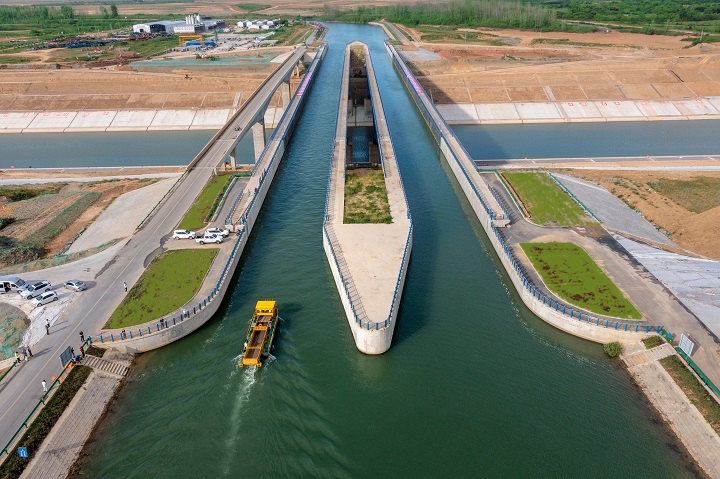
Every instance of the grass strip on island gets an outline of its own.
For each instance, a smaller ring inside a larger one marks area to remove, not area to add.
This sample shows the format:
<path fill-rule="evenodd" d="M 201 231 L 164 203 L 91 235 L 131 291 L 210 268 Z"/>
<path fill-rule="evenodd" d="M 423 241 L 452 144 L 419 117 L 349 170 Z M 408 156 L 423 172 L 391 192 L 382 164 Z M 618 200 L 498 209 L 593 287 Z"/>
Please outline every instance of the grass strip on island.
<path fill-rule="evenodd" d="M 198 230 L 204 228 L 210 221 L 224 193 L 228 187 L 233 177 L 230 173 L 223 175 L 214 175 L 210 178 L 189 209 L 179 224 L 179 229 Z"/>
<path fill-rule="evenodd" d="M 533 222 L 542 225 L 574 226 L 593 223 L 578 204 L 563 191 L 547 174 L 538 172 L 504 172 L 503 175 L 510 184 L 530 215 Z"/>
<path fill-rule="evenodd" d="M 114 312 L 106 324 L 105 329 L 118 329 L 137 325 L 156 320 L 178 309 L 190 301 L 198 291 L 218 251 L 217 248 L 170 250 L 154 258 L 139 280 L 127 294 L 124 300 Z"/>
<path fill-rule="evenodd" d="M 88 366 L 77 365 L 68 374 L 52 397 L 42 409 L 36 418 L 29 426 L 27 430 L 18 443 L 21 447 L 27 447 L 29 458 L 22 458 L 14 451 L 10 452 L 0 467 L 0 479 L 15 479 L 20 477 L 47 436 L 50 432 L 87 378 L 92 371 Z"/>
<path fill-rule="evenodd" d="M 700 412 L 714 430 L 720 435 L 720 405 L 707 391 L 677 355 L 673 355 L 661 359 L 660 362 L 676 383 L 683 391 L 693 405 L 695 405 Z"/>
<path fill-rule="evenodd" d="M 641 319 L 641 315 L 638 311 L 611 280 L 582 248 L 571 243 L 551 242 L 547 243 L 521 243 L 522 248 L 548 288 L 563 300 L 593 313 L 609 316 L 628 319 Z"/>
<path fill-rule="evenodd" d="M 345 224 L 392 223 L 386 187 L 382 170 L 361 168 L 363 169 L 348 170 L 346 175 L 345 184 L 344 217 L 343 221 Z"/>

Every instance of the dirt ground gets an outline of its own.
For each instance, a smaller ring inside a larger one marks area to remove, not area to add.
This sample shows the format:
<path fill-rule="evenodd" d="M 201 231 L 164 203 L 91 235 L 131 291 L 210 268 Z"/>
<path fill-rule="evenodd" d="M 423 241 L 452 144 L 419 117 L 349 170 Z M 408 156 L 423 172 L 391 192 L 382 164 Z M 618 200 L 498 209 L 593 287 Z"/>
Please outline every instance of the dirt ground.
<path fill-rule="evenodd" d="M 118 175 L 147 174 L 179 173 L 185 171 L 186 166 L 156 167 L 131 167 L 125 167 L 121 170 L 97 170 L 93 171 L 83 170 L 79 172 L 72 170 L 56 169 L 52 170 L 44 169 L 34 169 L 38 171 L 33 171 L 29 169 L 8 169 L 0 170 L 0 179 L 23 179 L 46 178 L 85 178 L 102 177 Z"/>
<path fill-rule="evenodd" d="M 690 180 L 700 177 L 720 178 L 720 172 L 676 172 L 672 171 L 658 172 L 631 171 L 569 170 L 564 173 L 598 183 L 620 198 L 632 207 L 641 212 L 644 217 L 670 234 L 673 241 L 686 250 L 711 258 L 720 260 L 719 240 L 720 236 L 720 205 L 700 213 L 692 213 L 671 199 L 662 195 L 647 184 L 662 179 L 671 179 Z"/>
<path fill-rule="evenodd" d="M 256 65 L 227 69 L 213 69 L 205 64 L 201 70 L 179 70 L 175 72 L 140 71 L 121 71 L 114 69 L 30 70 L 0 70 L 0 111 L 46 111 L 163 108 L 231 108 L 240 106 L 278 65 L 270 63 L 266 65 Z M 271 105 L 278 106 L 282 103 L 278 92 Z M 291 87 L 297 88 L 300 78 L 292 78 Z M 153 70 L 149 66 L 143 69 Z"/>
<path fill-rule="evenodd" d="M 18 221 L 5 228 L 2 232 L 3 236 L 21 240 L 44 226 L 57 215 L 76 201 L 78 195 L 88 192 L 93 192 L 101 194 L 97 200 L 88 208 L 72 223 L 45 245 L 46 256 L 52 256 L 56 254 L 83 228 L 89 225 L 114 199 L 123 194 L 141 187 L 151 184 L 156 180 L 119 179 L 119 180 L 90 183 L 74 182 L 67 183 L 57 194 L 49 196 L 41 196 L 20 202 L 8 202 L 3 198 L 0 202 L 0 217 L 19 217 Z M 47 188 L 52 184 L 43 184 L 36 187 Z"/>
<path fill-rule="evenodd" d="M 513 30 L 464 29 L 482 35 L 483 40 L 506 44 L 501 46 L 484 44 L 448 43 L 422 43 L 423 32 L 417 29 L 405 28 L 417 46 L 437 53 L 443 60 L 412 63 L 421 83 L 432 95 L 436 103 L 463 102 L 497 102 L 680 99 L 720 95 L 720 47 L 709 44 L 686 48 L 690 43 L 682 41 L 681 37 L 611 32 L 605 33 L 544 33 Z"/>

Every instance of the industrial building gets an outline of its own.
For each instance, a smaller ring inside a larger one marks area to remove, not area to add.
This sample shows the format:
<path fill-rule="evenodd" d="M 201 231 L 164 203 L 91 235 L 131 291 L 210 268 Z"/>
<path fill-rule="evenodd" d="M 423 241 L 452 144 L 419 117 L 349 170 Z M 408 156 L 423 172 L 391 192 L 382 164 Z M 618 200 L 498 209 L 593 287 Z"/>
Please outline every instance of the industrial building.
<path fill-rule="evenodd" d="M 203 32 L 210 31 L 223 27 L 226 24 L 224 20 L 203 19 L 199 14 L 187 15 L 184 21 L 159 21 L 133 25 L 133 33 L 150 33 L 187 34 L 195 34 Z"/>

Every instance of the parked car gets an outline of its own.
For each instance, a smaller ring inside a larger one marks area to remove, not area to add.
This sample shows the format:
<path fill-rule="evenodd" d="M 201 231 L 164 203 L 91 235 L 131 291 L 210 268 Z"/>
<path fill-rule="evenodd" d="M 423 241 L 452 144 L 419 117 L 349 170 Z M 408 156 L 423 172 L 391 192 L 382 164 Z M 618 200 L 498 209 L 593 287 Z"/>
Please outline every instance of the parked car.
<path fill-rule="evenodd" d="M 52 289 L 51 284 L 47 281 L 41 281 L 35 283 L 31 285 L 26 289 L 20 292 L 20 296 L 24 299 L 31 299 L 43 293 Z"/>
<path fill-rule="evenodd" d="M 195 239 L 197 240 L 195 241 L 201 244 L 210 243 L 215 243 L 217 244 L 222 243 L 223 239 L 222 236 L 214 234 L 207 234 L 207 233 L 203 236 Z"/>
<path fill-rule="evenodd" d="M 195 239 L 196 237 L 196 233 L 192 231 L 188 230 L 175 230 L 172 237 L 174 239 Z"/>
<path fill-rule="evenodd" d="M 64 286 L 69 289 L 73 290 L 77 292 L 83 291 L 87 289 L 87 285 L 82 281 L 75 279 L 68 281 L 64 283 Z"/>
<path fill-rule="evenodd" d="M 205 235 L 212 234 L 219 235 L 223 237 L 227 237 L 229 235 L 229 231 L 228 230 L 215 227 L 211 227 L 213 228 L 209 228 L 205 231 Z"/>
<path fill-rule="evenodd" d="M 33 307 L 37 307 L 58 300 L 58 296 L 55 291 L 50 290 L 43 293 L 36 297 L 30 302 Z"/>
<path fill-rule="evenodd" d="M 7 276 L 0 278 L 0 294 L 5 293 L 15 292 L 19 292 L 27 288 L 29 284 L 20 278 L 16 276 Z"/>

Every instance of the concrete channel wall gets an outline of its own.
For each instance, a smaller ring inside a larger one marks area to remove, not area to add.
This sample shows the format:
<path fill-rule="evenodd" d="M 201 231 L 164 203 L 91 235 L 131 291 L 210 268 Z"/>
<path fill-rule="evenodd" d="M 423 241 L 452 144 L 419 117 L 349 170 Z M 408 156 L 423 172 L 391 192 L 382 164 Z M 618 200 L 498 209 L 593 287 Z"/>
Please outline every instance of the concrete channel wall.
<path fill-rule="evenodd" d="M 240 109 L 222 108 L 206 108 L 202 109 L 147 109 L 125 110 L 81 110 L 30 112 L 0 111 L 0 133 L 14 134 L 45 133 L 120 132 L 211 130 L 222 128 Z M 284 112 L 283 108 L 267 107 L 264 119 L 267 128 L 275 128 Z"/>
<path fill-rule="evenodd" d="M 243 221 L 234 227 L 238 235 L 232 250 L 218 277 L 213 273 L 221 269 L 216 263 L 221 260 L 218 256 L 204 280 L 199 293 L 183 308 L 188 312 L 184 318 L 179 310 L 166 316 L 129 328 L 123 329 L 105 330 L 98 336 L 93 338 L 94 345 L 130 353 L 146 352 L 169 344 L 191 333 L 207 322 L 217 311 L 227 290 L 254 224 L 271 184 L 303 105 L 308 95 L 317 70 L 327 50 L 327 45 L 322 45 L 285 113 L 278 128 L 273 134 L 255 168 L 252 176 L 241 196 L 251 198 L 243 214 Z M 214 284 L 209 293 L 205 287 L 209 284 Z"/>
<path fill-rule="evenodd" d="M 443 154 L 484 229 L 523 303 L 538 317 L 557 328 L 574 335 L 597 343 L 620 342 L 634 342 L 660 330 L 660 326 L 640 326 L 639 324 L 618 319 L 613 321 L 607 319 L 601 320 L 567 305 L 552 300 L 524 276 L 519 263 L 513 256 L 513 252 L 504 242 L 498 228 L 506 225 L 497 221 L 498 218 L 505 218 L 505 213 L 493 195 L 482 194 L 477 187 L 478 182 L 485 183 L 479 178 L 473 182 L 472 177 L 479 176 L 475 168 L 469 169 L 467 165 L 472 165 L 469 156 L 447 125 L 406 64 L 393 45 L 386 42 L 385 46 L 390 57 L 400 72 L 401 77 L 431 131 L 438 142 Z"/>

